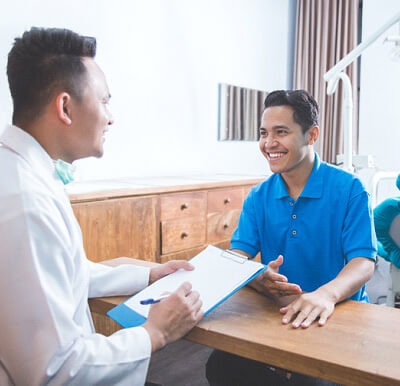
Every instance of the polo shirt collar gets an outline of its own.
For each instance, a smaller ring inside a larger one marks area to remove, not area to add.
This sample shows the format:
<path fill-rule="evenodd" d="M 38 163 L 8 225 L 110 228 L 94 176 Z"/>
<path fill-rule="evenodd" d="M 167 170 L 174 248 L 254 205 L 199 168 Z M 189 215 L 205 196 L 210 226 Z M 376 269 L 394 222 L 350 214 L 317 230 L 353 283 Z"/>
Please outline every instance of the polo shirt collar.
<path fill-rule="evenodd" d="M 276 175 L 275 186 L 274 188 L 275 192 L 274 197 L 277 199 L 281 199 L 287 197 L 289 197 L 285 184 L 280 174 L 278 174 Z"/>
<path fill-rule="evenodd" d="M 322 196 L 323 180 L 323 168 L 321 168 L 321 162 L 319 157 L 317 153 L 315 153 L 315 159 L 313 168 L 304 188 L 300 196 L 298 197 L 309 198 L 319 198 Z M 275 193 L 274 197 L 277 199 L 281 199 L 289 196 L 283 179 L 280 174 L 278 174 L 276 180 L 274 189 Z"/>

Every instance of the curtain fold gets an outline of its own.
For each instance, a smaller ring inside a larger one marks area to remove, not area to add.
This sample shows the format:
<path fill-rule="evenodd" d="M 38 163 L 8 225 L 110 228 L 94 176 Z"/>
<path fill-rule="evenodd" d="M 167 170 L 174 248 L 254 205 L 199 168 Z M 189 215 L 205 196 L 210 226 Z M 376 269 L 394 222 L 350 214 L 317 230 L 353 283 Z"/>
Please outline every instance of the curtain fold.
<path fill-rule="evenodd" d="M 331 0 L 327 1 L 315 0 L 297 0 L 297 11 L 293 89 L 304 89 L 314 96 L 320 107 L 320 136 L 315 145 L 316 150 L 324 161 L 336 164 L 336 154 L 343 154 L 343 92 L 340 80 L 338 90 L 331 96 L 326 95 L 326 83 L 323 79 L 323 75 L 358 44 L 359 6 L 359 0 Z M 344 70 L 350 78 L 353 90 L 353 151 L 358 152 L 358 61 L 356 60 Z"/>

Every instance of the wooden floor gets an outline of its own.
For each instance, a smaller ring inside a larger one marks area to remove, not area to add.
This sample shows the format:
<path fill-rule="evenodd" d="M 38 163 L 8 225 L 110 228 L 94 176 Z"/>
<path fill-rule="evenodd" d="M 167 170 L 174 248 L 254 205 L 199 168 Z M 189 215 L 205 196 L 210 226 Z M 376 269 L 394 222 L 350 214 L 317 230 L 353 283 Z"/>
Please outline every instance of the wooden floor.
<path fill-rule="evenodd" d="M 147 381 L 164 386 L 207 386 L 208 384 L 205 375 L 205 365 L 208 358 L 212 351 L 210 348 L 183 340 L 180 340 L 165 347 L 161 350 L 153 354 L 150 364 Z"/>

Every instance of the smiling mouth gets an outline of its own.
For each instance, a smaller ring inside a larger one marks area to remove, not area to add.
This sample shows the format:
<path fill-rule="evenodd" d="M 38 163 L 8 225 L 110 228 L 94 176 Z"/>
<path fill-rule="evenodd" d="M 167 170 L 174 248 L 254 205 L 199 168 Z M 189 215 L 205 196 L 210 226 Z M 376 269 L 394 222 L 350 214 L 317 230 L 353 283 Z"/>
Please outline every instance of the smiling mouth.
<path fill-rule="evenodd" d="M 267 153 L 269 159 L 272 160 L 277 160 L 283 157 L 286 153 L 282 152 L 277 152 L 273 153 Z"/>

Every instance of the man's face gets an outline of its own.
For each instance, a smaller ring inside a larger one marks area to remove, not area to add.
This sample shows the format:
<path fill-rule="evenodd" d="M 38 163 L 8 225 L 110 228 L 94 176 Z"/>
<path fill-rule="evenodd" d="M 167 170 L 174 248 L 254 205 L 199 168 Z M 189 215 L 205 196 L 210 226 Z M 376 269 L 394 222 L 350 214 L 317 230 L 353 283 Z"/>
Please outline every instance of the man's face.
<path fill-rule="evenodd" d="M 294 110 L 288 105 L 268 107 L 264 112 L 262 118 L 262 124 L 260 130 L 260 139 L 259 144 L 261 152 L 268 161 L 272 172 L 275 173 L 287 173 L 297 168 L 304 160 L 310 149 L 310 132 L 303 134 L 301 126 L 293 120 L 293 116 Z"/>
<path fill-rule="evenodd" d="M 87 83 L 80 101 L 76 100 L 76 98 L 72 98 L 72 110 L 71 117 L 74 139 L 73 160 L 90 156 L 99 157 L 103 156 L 103 146 L 105 139 L 105 134 L 108 130 L 109 126 L 114 122 L 107 106 L 111 96 L 103 73 L 93 59 L 89 58 L 83 58 L 87 71 L 86 81 Z"/>

